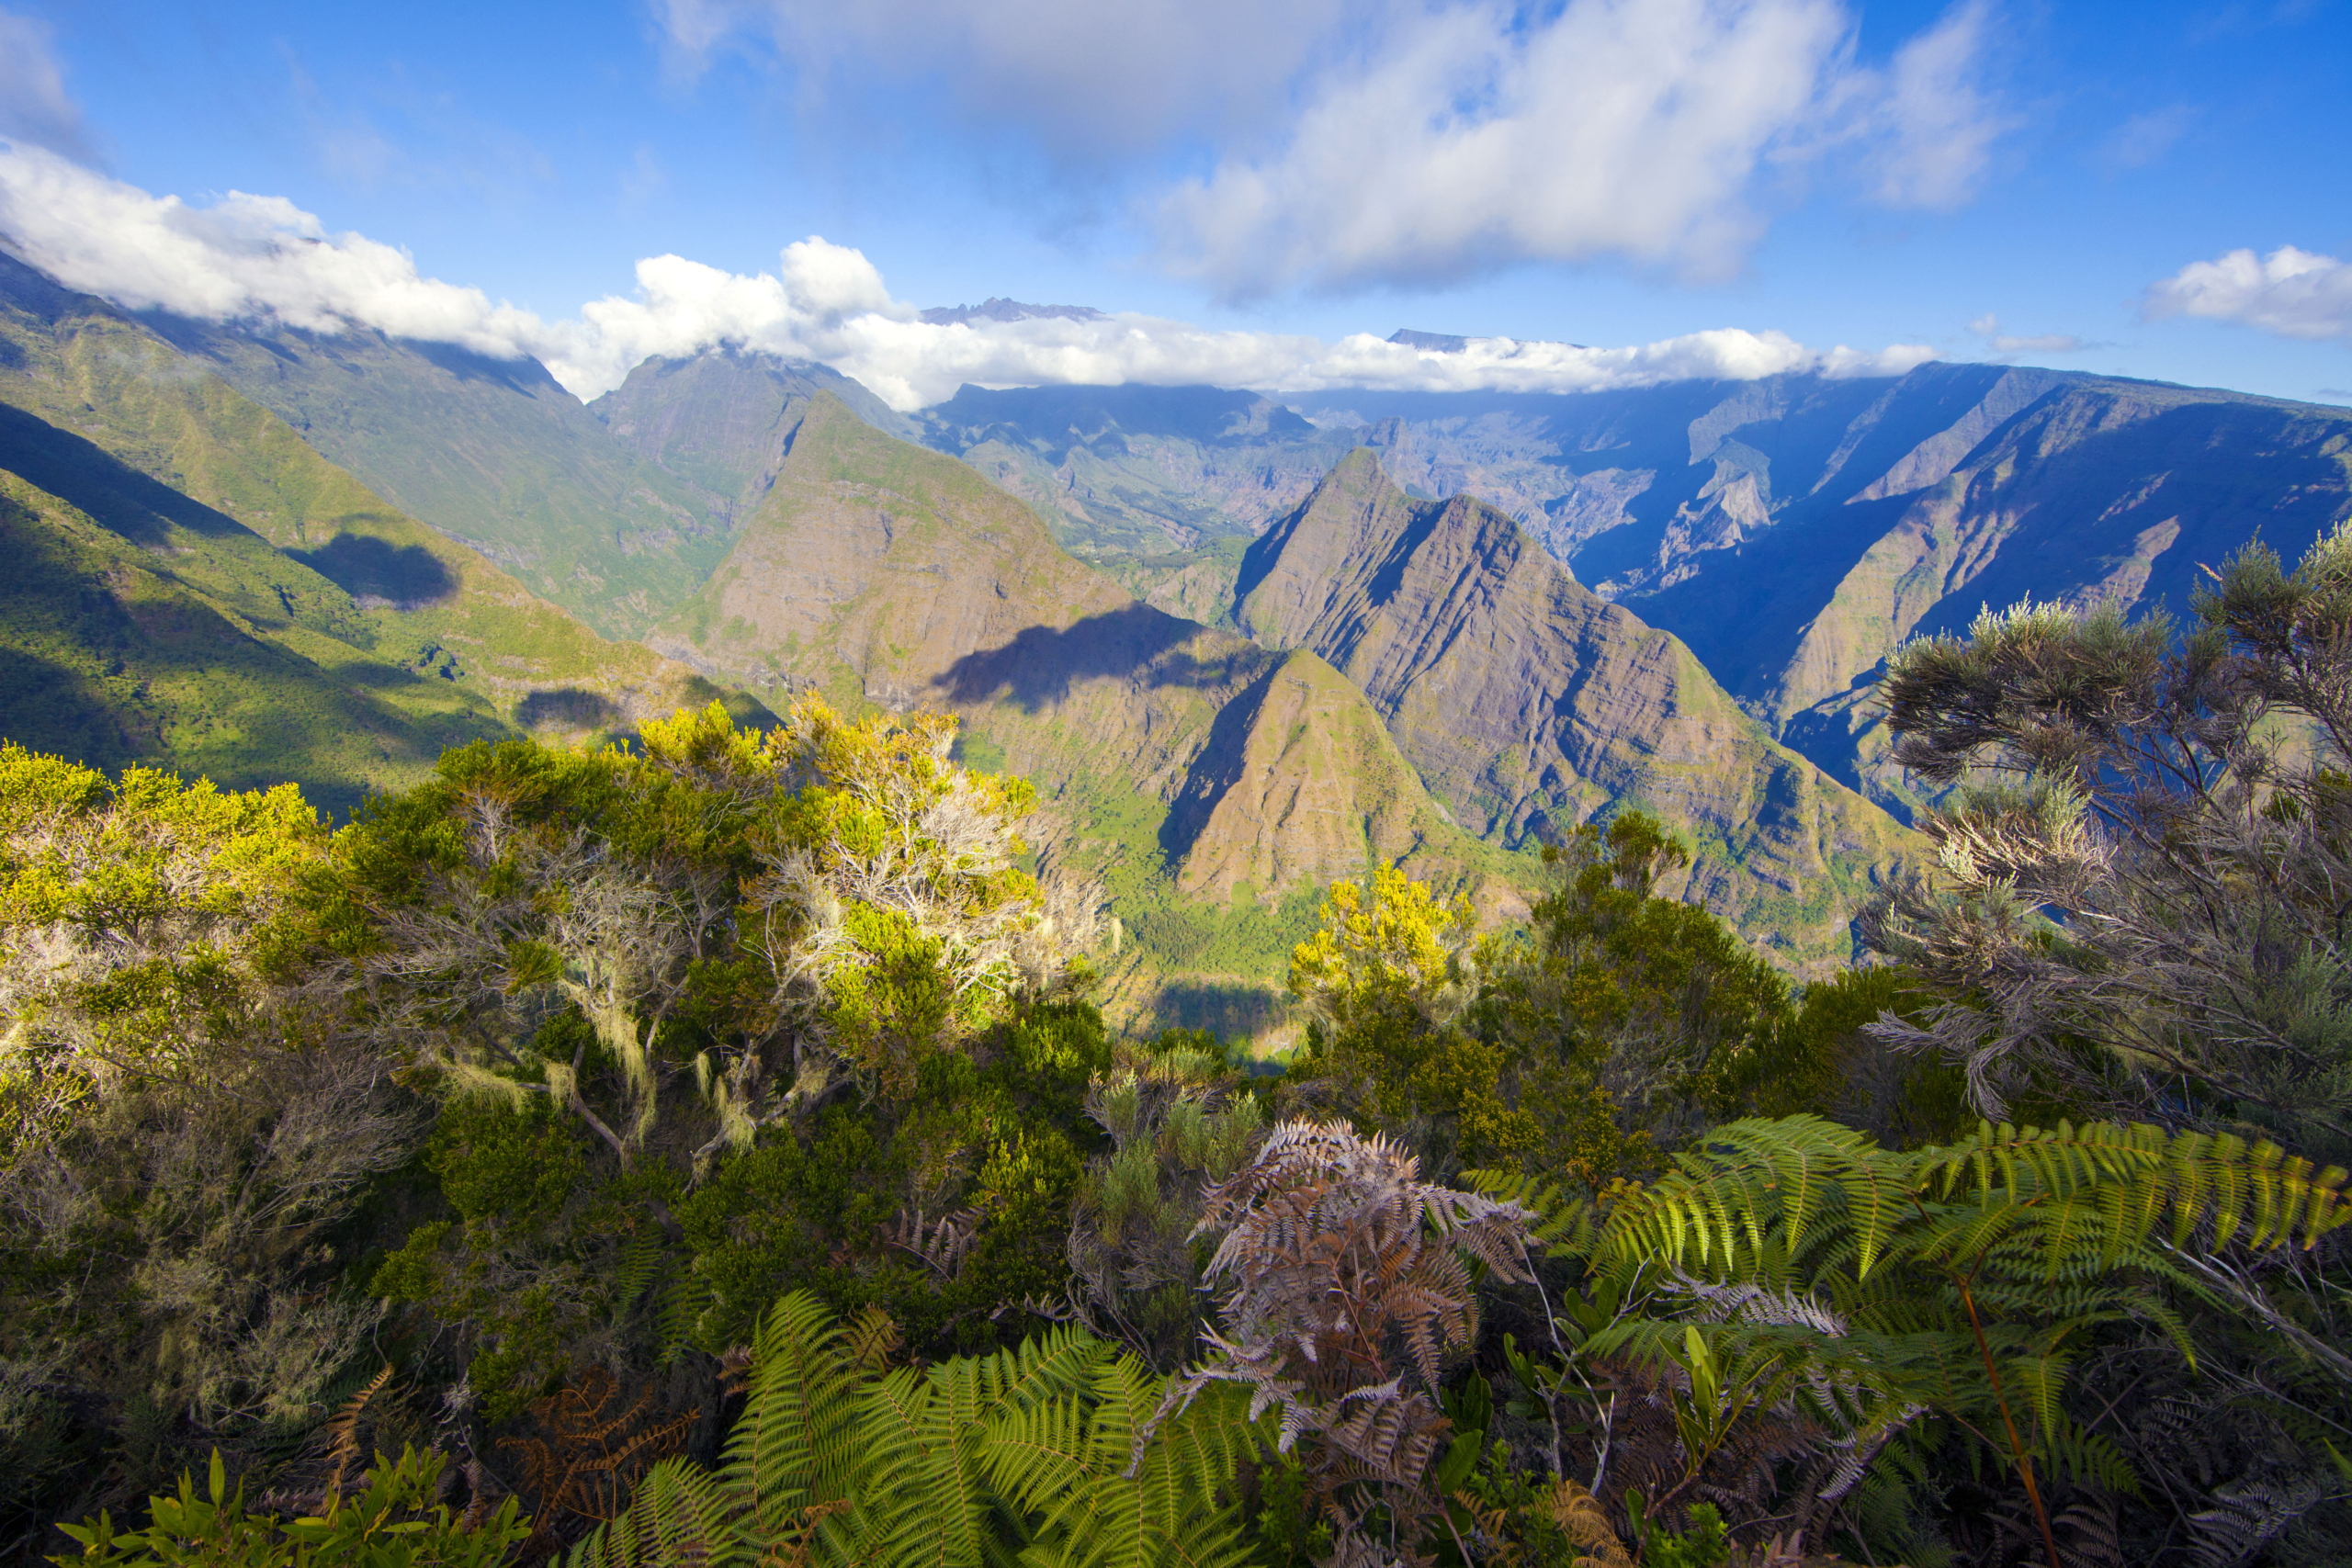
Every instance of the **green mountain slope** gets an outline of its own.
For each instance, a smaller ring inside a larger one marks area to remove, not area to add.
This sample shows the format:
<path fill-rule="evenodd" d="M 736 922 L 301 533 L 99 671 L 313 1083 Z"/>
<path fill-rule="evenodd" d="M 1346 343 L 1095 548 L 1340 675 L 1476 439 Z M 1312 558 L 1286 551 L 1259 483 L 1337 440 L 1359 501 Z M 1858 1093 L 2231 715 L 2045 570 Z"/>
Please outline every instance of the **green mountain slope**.
<path fill-rule="evenodd" d="M 1314 887 L 1372 864 L 1462 859 L 1461 834 L 1432 800 L 1357 689 L 1310 650 L 1299 649 L 1277 656 L 1257 679 L 1226 704 L 1172 807 L 1164 837 L 1179 867 L 1178 884 L 1184 891 L 1229 897 L 1237 889 Z"/>
<path fill-rule="evenodd" d="M 534 360 L 500 361 L 447 345 L 394 341 L 369 331 L 322 335 L 286 328 L 220 324 L 156 314 L 141 319 L 196 363 L 294 427 L 313 448 L 397 507 L 496 561 L 526 586 L 608 637 L 636 637 L 689 592 L 725 552 L 729 525 L 694 488 L 638 459 Z"/>
<path fill-rule="evenodd" d="M 17 686 L 0 705 L 0 734 L 75 732 L 60 712 L 81 711 L 80 732 L 136 747 L 139 757 L 242 779 L 294 776 L 333 804 L 427 766 L 445 742 L 519 726 L 571 734 L 613 730 L 680 702 L 707 702 L 716 688 L 639 646 L 606 642 L 469 550 L 394 510 L 321 457 L 279 419 L 103 302 L 69 293 L 0 257 L 0 470 L 13 476 L 12 546 L 55 582 L 79 581 L 74 603 L 95 615 L 39 614 L 19 597 L 9 634 L 16 655 L 78 672 L 80 696 L 60 709 Z M 188 640 L 212 615 L 270 653 L 243 649 L 235 667 L 311 694 L 280 702 L 282 723 L 241 720 L 198 745 L 198 713 L 260 715 L 266 704 L 225 694 L 208 706 L 200 675 L 164 677 L 164 665 L 211 671 Z M 173 633 L 131 660 L 119 618 L 102 601 L 145 625 L 126 604 L 170 604 Z M 114 730 L 99 710 L 134 688 L 106 685 L 138 662 L 157 709 L 125 710 Z M 328 692 L 366 696 L 367 705 L 347 712 Z"/>
<path fill-rule="evenodd" d="M 321 634 L 266 628 L 196 583 L 220 576 L 203 562 L 183 578 L 183 560 L 135 545 L 76 508 L 0 467 L 0 735 L 24 745 L 115 771 L 132 762 L 166 765 L 240 789 L 297 780 L 315 805 L 346 813 L 370 785 L 420 776 L 447 747 L 511 733 L 486 702 L 456 683 L 367 658 Z"/>
<path fill-rule="evenodd" d="M 1617 805 L 1650 808 L 1696 840 L 1687 892 L 1798 962 L 1840 953 L 1851 905 L 1904 845 L 1905 834 L 1882 812 L 1781 747 L 1735 704 L 1679 640 L 1585 591 L 1504 513 L 1464 495 L 1446 502 L 1413 500 L 1388 479 L 1373 452 L 1361 449 L 1333 469 L 1308 502 L 1254 545 L 1241 574 L 1237 618 L 1266 645 L 1314 649 L 1365 693 L 1420 777 L 1467 829 L 1510 844 L 1542 837 Z"/>
<path fill-rule="evenodd" d="M 1135 939 L 1112 973 L 1114 1001 L 1133 1014 L 1253 1029 L 1279 1010 L 1272 986 L 1291 946 L 1311 931 L 1317 897 L 1331 878 L 1360 874 L 1371 854 L 1407 858 L 1425 874 L 1508 895 L 1506 859 L 1452 829 L 1394 749 L 1359 692 L 1311 658 L 1287 657 L 1139 603 L 1057 547 L 1035 514 L 959 462 L 876 432 L 831 395 L 818 395 L 791 434 L 775 482 L 714 578 L 652 638 L 657 647 L 705 671 L 771 693 L 812 689 L 850 706 L 941 704 L 962 715 L 967 761 L 1030 776 L 1046 795 L 1035 833 L 1042 866 L 1100 880 Z"/>

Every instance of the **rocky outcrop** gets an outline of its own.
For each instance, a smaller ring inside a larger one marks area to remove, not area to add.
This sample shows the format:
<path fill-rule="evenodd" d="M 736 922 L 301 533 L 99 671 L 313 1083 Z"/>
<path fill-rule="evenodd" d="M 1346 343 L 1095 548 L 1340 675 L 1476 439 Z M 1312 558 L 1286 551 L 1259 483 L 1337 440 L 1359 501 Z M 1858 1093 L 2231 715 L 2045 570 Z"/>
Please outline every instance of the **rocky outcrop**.
<path fill-rule="evenodd" d="M 1752 931 L 1770 931 L 1794 953 L 1834 947 L 1854 896 L 1904 848 L 1905 834 L 1882 812 L 1770 739 L 1677 639 L 1584 590 L 1503 513 L 1464 495 L 1441 502 L 1407 496 L 1365 449 L 1337 466 L 1307 502 L 1252 547 L 1238 582 L 1238 619 L 1264 645 L 1314 650 L 1367 694 L 1406 759 L 1463 827 L 1510 844 L 1555 832 L 1616 805 L 1654 809 L 1695 840 L 1688 892 Z"/>

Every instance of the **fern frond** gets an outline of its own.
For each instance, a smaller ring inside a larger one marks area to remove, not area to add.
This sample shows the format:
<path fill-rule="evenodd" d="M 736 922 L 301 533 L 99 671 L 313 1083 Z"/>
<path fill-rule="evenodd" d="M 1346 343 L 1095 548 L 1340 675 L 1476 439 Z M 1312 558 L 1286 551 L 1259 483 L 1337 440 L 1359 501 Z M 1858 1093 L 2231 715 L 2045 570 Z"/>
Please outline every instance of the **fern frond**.
<path fill-rule="evenodd" d="M 723 1483 L 684 1460 L 670 1459 L 652 1468 L 639 1483 L 630 1507 L 618 1517 L 596 1529 L 572 1551 L 570 1568 L 667 1568 L 689 1562 L 712 1568 L 746 1567 L 762 1560 L 759 1546 L 738 1526 L 733 1498 Z"/>
<path fill-rule="evenodd" d="M 690 1268 L 673 1276 L 662 1287 L 655 1324 L 658 1364 L 665 1368 L 674 1364 L 679 1355 L 693 1343 L 703 1315 L 715 1298 L 708 1278 Z"/>
<path fill-rule="evenodd" d="M 758 1333 L 745 1409 L 729 1436 L 718 1473 L 725 1486 L 749 1512 L 751 1529 L 761 1535 L 782 1530 L 804 1507 L 842 1495 L 857 1463 L 852 1431 L 856 1418 L 856 1376 L 840 1349 L 841 1329 L 817 1298 L 803 1290 L 788 1295 L 772 1309 Z"/>
<path fill-rule="evenodd" d="M 333 1469 L 324 1491 L 331 1497 L 339 1497 L 348 1467 L 363 1456 L 357 1435 L 359 1424 L 368 1404 L 391 1380 L 395 1369 L 388 1362 L 368 1383 L 355 1393 L 325 1427 Z"/>
<path fill-rule="evenodd" d="M 616 1319 L 628 1312 L 652 1283 L 662 1266 L 663 1248 L 662 1238 L 657 1231 L 644 1230 L 632 1236 L 616 1266 L 612 1283 L 614 1314 Z"/>

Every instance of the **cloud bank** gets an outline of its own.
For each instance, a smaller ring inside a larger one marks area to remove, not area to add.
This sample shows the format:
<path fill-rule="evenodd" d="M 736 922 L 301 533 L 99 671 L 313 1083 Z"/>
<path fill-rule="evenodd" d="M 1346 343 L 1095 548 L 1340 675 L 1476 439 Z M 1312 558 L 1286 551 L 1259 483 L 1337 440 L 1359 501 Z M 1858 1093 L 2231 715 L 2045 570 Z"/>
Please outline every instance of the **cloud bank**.
<path fill-rule="evenodd" d="M 1734 275 L 1765 226 L 1757 189 L 1772 173 L 1843 158 L 1855 192 L 1886 205 L 1947 209 L 1973 194 L 2007 120 L 1986 82 L 1993 0 L 1964 0 L 1876 67 L 1857 60 L 1858 11 L 1846 0 L 1576 0 L 1531 9 L 1508 0 L 1137 0 L 1114 7 L 1080 0 L 663 0 L 658 10 L 674 54 L 692 70 L 721 50 L 760 44 L 799 89 L 854 104 L 874 82 L 934 85 L 982 136 L 1017 126 L 1062 162 L 1134 163 L 1142 219 L 1167 265 L 1232 298 L 1446 281 L 1521 264 L 1623 259 L 1703 279 Z M 1170 164 L 1206 172 L 1170 182 Z"/>
<path fill-rule="evenodd" d="M 2233 321 L 2298 339 L 2352 341 L 2352 264 L 2286 245 L 2259 258 L 2252 249 L 2238 249 L 2211 261 L 2194 263 L 2150 287 L 2142 304 L 2151 318 L 2190 317 Z"/>
<path fill-rule="evenodd" d="M 575 319 L 550 321 L 469 288 L 421 276 L 406 252 L 356 233 L 336 233 L 285 199 L 232 192 L 208 208 L 153 196 L 36 147 L 0 141 L 0 246 L 66 284 L 127 306 L 217 321 L 254 320 L 324 333 L 366 328 L 506 358 L 535 356 L 572 393 L 588 400 L 617 385 L 637 363 L 729 345 L 817 360 L 859 380 L 902 412 L 945 400 L 962 384 L 1212 384 L 1283 393 L 1341 388 L 1550 392 L 1607 389 L 1689 378 L 1743 379 L 1808 370 L 1840 376 L 1900 374 L 1935 355 L 1923 346 L 1815 351 L 1779 333 L 1727 328 L 1611 349 L 1491 338 L 1442 353 L 1355 333 L 1334 343 L 1295 333 L 1217 330 L 1138 314 L 932 323 L 890 295 L 880 273 L 861 252 L 814 236 L 784 247 L 775 272 L 741 276 L 671 254 L 638 262 L 636 293 L 588 301 Z"/>

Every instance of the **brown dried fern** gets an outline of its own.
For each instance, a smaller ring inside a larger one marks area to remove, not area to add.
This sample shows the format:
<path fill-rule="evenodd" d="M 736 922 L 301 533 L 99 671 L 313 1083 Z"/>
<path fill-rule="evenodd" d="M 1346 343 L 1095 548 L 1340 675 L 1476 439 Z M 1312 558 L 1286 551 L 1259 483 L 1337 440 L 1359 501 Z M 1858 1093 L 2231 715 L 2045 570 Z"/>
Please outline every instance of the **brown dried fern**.
<path fill-rule="evenodd" d="M 369 1382 L 355 1393 L 322 1429 L 329 1441 L 328 1455 L 333 1467 L 323 1490 L 330 1506 L 341 1497 L 345 1478 L 351 1464 L 364 1458 L 358 1438 L 359 1425 L 370 1403 L 390 1382 L 395 1369 L 388 1362 Z"/>
<path fill-rule="evenodd" d="M 1385 1138 L 1363 1139 L 1345 1127 L 1291 1121 L 1275 1128 L 1250 1165 L 1204 1195 L 1204 1218 L 1195 1233 L 1226 1232 L 1205 1274 L 1228 1287 L 1222 1306 L 1224 1332 L 1206 1335 L 1213 1355 L 1171 1384 L 1159 1416 L 1138 1433 L 1138 1451 L 1159 1423 L 1212 1381 L 1243 1383 L 1252 1391 L 1252 1414 L 1279 1411 L 1281 1450 L 1299 1452 L 1312 1502 L 1334 1526 L 1335 1562 L 1354 1551 L 1353 1521 L 1378 1505 L 1413 1531 L 1451 1529 L 1427 1472 L 1451 1427 L 1434 1400 L 1442 1362 L 1475 1341 L 1478 1313 L 1465 1257 L 1505 1280 L 1523 1280 L 1529 1214 L 1517 1206 L 1419 1181 L 1416 1159 Z"/>
<path fill-rule="evenodd" d="M 646 1471 L 680 1450 L 700 1410 L 693 1408 L 667 1420 L 653 1420 L 656 1400 L 650 1384 L 624 1403 L 620 1385 L 605 1368 L 591 1368 L 576 1382 L 530 1407 L 543 1434 L 502 1438 L 499 1447 L 516 1450 L 533 1499 L 534 1534 L 522 1549 L 525 1559 L 546 1555 L 560 1544 L 560 1532 L 573 1522 L 606 1523 L 625 1511 Z"/>

